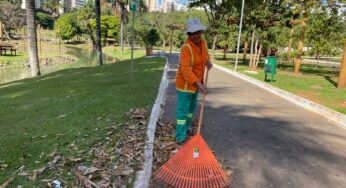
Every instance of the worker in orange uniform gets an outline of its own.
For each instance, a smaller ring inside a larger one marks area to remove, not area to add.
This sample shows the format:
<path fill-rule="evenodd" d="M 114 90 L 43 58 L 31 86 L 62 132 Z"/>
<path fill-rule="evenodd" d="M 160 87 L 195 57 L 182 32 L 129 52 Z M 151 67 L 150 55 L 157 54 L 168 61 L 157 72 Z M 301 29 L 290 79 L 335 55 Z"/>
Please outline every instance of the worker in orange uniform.
<path fill-rule="evenodd" d="M 187 25 L 187 29 L 184 33 L 188 35 L 188 38 L 185 42 L 181 48 L 179 68 L 178 69 L 176 77 L 177 101 L 176 118 L 177 122 L 176 127 L 176 139 L 178 143 L 182 143 L 186 140 L 186 136 L 190 129 L 191 121 L 193 117 L 194 112 L 196 108 L 198 92 L 202 93 L 206 95 L 208 91 L 204 85 L 203 80 L 206 66 L 209 71 L 213 66 L 210 61 L 206 41 L 203 39 L 202 34 L 207 28 L 201 24 L 199 18 L 193 18 L 188 20 Z"/>

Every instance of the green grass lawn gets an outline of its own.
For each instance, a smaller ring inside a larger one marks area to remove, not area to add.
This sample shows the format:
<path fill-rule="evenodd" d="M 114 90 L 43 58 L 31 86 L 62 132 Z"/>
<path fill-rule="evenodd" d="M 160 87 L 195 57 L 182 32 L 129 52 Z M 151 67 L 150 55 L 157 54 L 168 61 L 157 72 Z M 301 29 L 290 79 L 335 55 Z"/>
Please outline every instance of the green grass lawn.
<path fill-rule="evenodd" d="M 338 79 L 338 70 L 332 68 L 319 66 L 317 69 L 314 65 L 307 65 L 303 64 L 301 68 L 301 74 L 296 76 L 293 72 L 294 68 L 294 64 L 279 64 L 277 70 L 276 81 L 272 83 L 268 82 L 268 84 L 275 86 L 284 90 L 306 98 L 315 102 L 323 105 L 340 112 L 346 114 L 346 89 L 337 89 L 336 86 Z M 253 74 L 246 72 L 251 70 L 248 66 L 240 63 L 238 66 L 238 72 L 242 73 L 259 80 L 264 81 L 263 63 L 259 65 L 259 67 L 257 70 L 258 74 Z M 220 56 L 216 56 L 216 60 L 214 62 L 221 65 L 234 70 L 234 59 L 222 60 Z M 242 62 L 241 58 L 238 62 Z M 270 76 L 268 74 L 268 79 Z"/>
<path fill-rule="evenodd" d="M 124 48 L 124 52 L 125 53 L 121 54 L 120 46 L 109 46 L 102 48 L 103 52 L 104 53 L 120 60 L 129 59 L 131 58 L 131 48 L 127 47 Z M 134 58 L 144 57 L 145 55 L 145 50 L 141 49 L 135 49 L 133 54 Z"/>
<path fill-rule="evenodd" d="M 28 59 L 28 53 L 24 52 L 17 52 L 17 55 L 15 56 L 9 56 L 11 55 L 3 56 L 5 55 L 1 56 L 0 57 L 0 63 L 3 62 L 13 62 L 17 61 L 26 60 Z"/>
<path fill-rule="evenodd" d="M 59 71 L 35 78 L 25 79 L 0 85 L 0 185 L 17 169 L 23 164 L 26 170 L 35 170 L 53 159 L 48 156 L 51 152 L 56 151 L 66 157 L 74 155 L 66 147 L 78 139 L 85 141 L 74 144 L 81 150 L 86 149 L 99 138 L 105 135 L 105 127 L 118 124 L 125 121 L 123 113 L 132 108 L 140 108 L 152 105 L 156 97 L 163 70 L 165 58 L 139 58 L 135 60 L 134 69 L 133 88 L 129 89 L 130 69 L 129 61 L 120 62 L 99 67 L 93 67 L 69 69 Z M 25 187 L 29 187 L 46 185 L 39 181 L 33 182 L 28 181 L 25 177 L 17 176 L 11 185 L 21 185 Z"/>
<path fill-rule="evenodd" d="M 27 52 L 18 52 L 16 56 L 12 55 L 14 56 L 0 56 L 0 62 L 10 62 L 22 60 L 28 60 L 29 56 Z M 38 56 L 41 57 L 47 57 L 60 56 L 64 56 L 68 54 L 51 53 L 45 53 L 45 54 Z"/>
<path fill-rule="evenodd" d="M 5 55 L 7 56 L 0 56 L 0 64 L 3 63 L 9 63 L 8 67 L 9 66 L 17 66 L 17 62 L 20 62 L 25 61 L 29 59 L 29 56 L 27 50 L 28 45 L 26 41 L 25 43 L 21 40 L 19 41 L 15 40 L 17 41 L 12 41 L 12 43 L 6 42 L 6 44 L 13 45 L 17 50 L 17 55 L 15 56 Z M 43 42 L 37 44 L 39 57 L 45 57 L 64 56 L 68 56 L 68 54 L 66 54 L 67 49 L 66 48 L 67 45 L 61 44 L 59 49 L 59 45 L 54 43 L 55 42 L 51 42 L 41 41 Z M 80 47 L 84 45 L 76 45 Z M 9 54 L 9 52 L 6 53 Z"/>

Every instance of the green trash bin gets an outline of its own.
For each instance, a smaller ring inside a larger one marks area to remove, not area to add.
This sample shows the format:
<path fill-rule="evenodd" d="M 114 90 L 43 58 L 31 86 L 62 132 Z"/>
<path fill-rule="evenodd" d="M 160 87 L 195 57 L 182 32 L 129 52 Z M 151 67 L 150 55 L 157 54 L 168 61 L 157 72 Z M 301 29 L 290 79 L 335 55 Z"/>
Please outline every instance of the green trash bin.
<path fill-rule="evenodd" d="M 271 82 L 275 81 L 274 79 L 276 72 L 276 68 L 278 60 L 279 59 L 275 56 L 267 56 L 269 57 L 265 58 L 265 62 L 264 67 L 265 79 L 263 80 L 267 81 L 267 75 L 270 74 L 271 74 L 271 80 L 270 80 Z"/>

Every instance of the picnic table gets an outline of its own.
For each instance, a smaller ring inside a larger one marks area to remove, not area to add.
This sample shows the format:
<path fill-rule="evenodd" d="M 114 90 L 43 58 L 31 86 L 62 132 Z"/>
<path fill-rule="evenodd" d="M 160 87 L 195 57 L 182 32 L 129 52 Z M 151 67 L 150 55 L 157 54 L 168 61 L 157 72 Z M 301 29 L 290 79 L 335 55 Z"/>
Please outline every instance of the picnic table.
<path fill-rule="evenodd" d="M 16 55 L 16 50 L 14 46 L 10 45 L 0 45 L 0 55 L 7 55 L 7 51 L 9 51 L 12 57 L 14 51 L 14 55 Z"/>

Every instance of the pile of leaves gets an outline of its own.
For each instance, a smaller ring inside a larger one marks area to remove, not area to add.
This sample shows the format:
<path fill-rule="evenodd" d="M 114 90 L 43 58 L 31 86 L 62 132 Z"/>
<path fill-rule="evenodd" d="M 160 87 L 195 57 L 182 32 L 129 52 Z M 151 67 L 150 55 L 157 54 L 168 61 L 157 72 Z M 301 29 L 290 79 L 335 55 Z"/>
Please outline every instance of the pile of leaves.
<path fill-rule="evenodd" d="M 142 169 L 144 159 L 143 156 L 146 136 L 147 122 L 149 112 L 149 108 L 141 109 L 133 109 L 124 114 L 127 119 L 126 123 L 114 125 L 106 128 L 106 135 L 102 138 L 97 139 L 97 142 L 91 146 L 86 150 L 78 150 L 78 144 L 87 138 L 82 138 L 66 146 L 75 156 L 64 156 L 55 151 L 48 155 L 53 159 L 41 167 L 34 170 L 26 169 L 22 167 L 17 171 L 18 175 L 26 177 L 31 181 L 40 181 L 39 184 L 51 187 L 93 187 L 97 188 L 110 187 L 115 187 L 119 188 L 131 186 L 134 182 L 136 172 Z M 14 174 L 6 183 L 2 188 L 9 184 L 13 179 Z"/>
<path fill-rule="evenodd" d="M 176 143 L 175 136 L 175 125 L 176 123 L 171 121 L 160 119 L 157 124 L 155 136 L 154 149 L 153 172 L 154 172 L 158 169 L 172 157 L 183 145 L 179 145 Z M 150 183 L 151 183 L 150 187 L 154 188 L 169 187 L 171 186 L 165 184 L 165 183 L 152 178 Z M 193 120 L 190 132 L 191 133 L 187 135 L 187 140 L 190 140 L 193 135 L 197 132 L 197 128 L 198 120 Z M 223 167 L 228 177 L 231 178 L 233 171 L 230 167 L 226 166 L 228 167 Z M 222 159 L 219 161 L 223 161 Z"/>
<path fill-rule="evenodd" d="M 176 153 L 181 146 L 182 145 L 178 145 L 175 139 L 175 122 L 170 121 L 162 119 L 160 119 L 157 124 L 155 136 L 154 149 L 153 171 L 155 171 L 167 161 L 172 156 Z M 197 122 L 195 119 L 192 123 L 192 127 L 191 134 L 187 134 L 187 140 L 191 140 L 190 139 L 197 130 Z"/>

